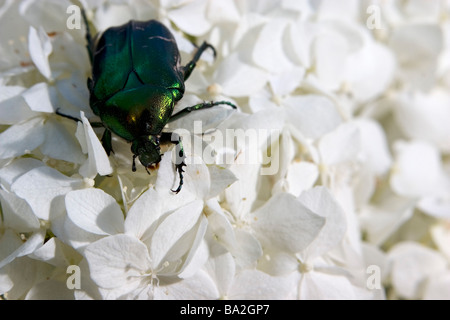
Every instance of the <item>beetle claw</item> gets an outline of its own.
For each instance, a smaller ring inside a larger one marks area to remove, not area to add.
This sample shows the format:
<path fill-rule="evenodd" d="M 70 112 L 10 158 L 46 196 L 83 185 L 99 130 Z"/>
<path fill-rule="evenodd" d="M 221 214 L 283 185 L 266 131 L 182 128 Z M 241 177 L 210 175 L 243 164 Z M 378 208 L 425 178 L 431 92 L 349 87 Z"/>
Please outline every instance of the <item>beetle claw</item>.
<path fill-rule="evenodd" d="M 184 183 L 183 176 L 183 172 L 185 172 L 183 168 L 183 166 L 187 166 L 186 165 L 183 160 L 179 165 L 176 165 L 176 168 L 179 174 L 179 176 L 180 180 L 179 185 L 176 190 L 171 189 L 171 191 L 175 193 L 176 194 L 178 194 L 181 190 Z"/>
<path fill-rule="evenodd" d="M 133 155 L 132 166 L 132 171 L 135 172 L 136 170 L 136 162 L 135 164 L 136 155 Z"/>

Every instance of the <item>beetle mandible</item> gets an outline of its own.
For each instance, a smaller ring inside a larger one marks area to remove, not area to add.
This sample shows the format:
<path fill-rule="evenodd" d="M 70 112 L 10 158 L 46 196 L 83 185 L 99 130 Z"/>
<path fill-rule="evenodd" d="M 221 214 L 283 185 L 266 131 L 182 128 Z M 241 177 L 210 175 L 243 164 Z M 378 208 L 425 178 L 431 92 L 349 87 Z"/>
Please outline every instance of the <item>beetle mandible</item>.
<path fill-rule="evenodd" d="M 105 127 L 102 144 L 108 155 L 112 152 L 111 132 L 131 143 L 133 158 L 132 170 L 136 171 L 135 159 L 137 158 L 146 169 L 158 164 L 161 160 L 160 143 L 174 143 L 177 149 L 177 160 L 176 167 L 180 180 L 178 188 L 172 191 L 177 193 L 182 189 L 185 156 L 180 137 L 174 133 L 162 131 L 166 124 L 179 118 L 193 111 L 224 104 L 236 109 L 235 105 L 227 101 L 205 102 L 186 108 L 172 115 L 176 102 L 182 98 L 185 90 L 184 83 L 189 77 L 205 49 L 212 49 L 215 57 L 216 53 L 213 46 L 205 42 L 199 47 L 191 61 L 182 67 L 180 55 L 175 39 L 169 30 L 161 23 L 155 20 L 143 21 L 132 20 L 120 26 L 110 28 L 92 38 L 85 12 L 81 11 L 86 27 L 87 46 L 92 68 L 92 76 L 87 82 L 90 95 L 90 106 L 94 113 L 100 117 L 101 123 L 97 124 Z"/>

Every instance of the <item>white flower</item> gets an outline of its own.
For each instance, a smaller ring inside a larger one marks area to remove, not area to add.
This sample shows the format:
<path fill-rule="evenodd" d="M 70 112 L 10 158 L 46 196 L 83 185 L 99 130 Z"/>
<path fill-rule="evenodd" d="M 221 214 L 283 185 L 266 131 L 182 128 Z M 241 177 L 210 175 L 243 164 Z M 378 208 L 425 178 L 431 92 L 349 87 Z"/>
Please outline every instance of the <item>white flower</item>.
<path fill-rule="evenodd" d="M 235 262 L 231 254 L 217 247 L 211 249 L 210 257 L 205 266 L 205 272 L 211 279 L 215 285 L 216 290 L 215 295 L 209 298 L 236 300 L 245 299 L 253 299 L 257 300 L 266 299 L 287 299 L 294 287 L 294 283 L 292 281 L 292 277 L 286 276 L 272 276 L 264 272 L 257 270 L 244 270 L 238 271 L 236 267 Z"/>
<path fill-rule="evenodd" d="M 441 223 L 436 225 L 432 227 L 431 232 L 433 239 L 434 242 L 438 248 L 441 253 L 447 257 L 447 259 L 450 258 L 450 248 L 448 245 L 450 238 L 450 228 L 448 224 L 444 219 Z"/>
<path fill-rule="evenodd" d="M 205 220 L 199 216 L 201 212 L 201 203 L 197 201 L 176 210 L 166 216 L 161 216 L 162 212 L 152 211 L 146 213 L 154 220 L 147 230 L 138 230 L 139 226 L 134 225 L 125 221 L 125 234 L 111 235 L 94 242 L 86 247 L 84 254 L 89 264 L 90 276 L 97 285 L 108 290 L 108 297 L 152 298 L 164 291 L 164 287 L 177 280 L 177 275 L 179 275 L 190 261 L 195 253 L 205 229 Z M 133 206 L 128 215 L 132 220 L 136 211 Z M 150 204 L 157 205 L 156 196 L 152 196 Z M 143 233 L 136 235 L 137 230 Z"/>
<path fill-rule="evenodd" d="M 436 275 L 437 276 L 431 276 L 429 279 L 423 296 L 425 300 L 450 300 L 450 270 L 445 273 Z"/>
<path fill-rule="evenodd" d="M 425 140 L 436 147 L 444 153 L 450 152 L 450 144 L 449 140 L 450 134 L 450 130 L 445 120 L 450 117 L 450 111 L 448 107 L 450 103 L 450 95 L 442 89 L 437 89 L 427 94 L 420 92 L 416 92 L 411 94 L 403 93 L 398 97 L 398 102 L 393 110 L 396 122 L 400 126 L 401 130 L 405 136 L 411 139 Z"/>
<path fill-rule="evenodd" d="M 400 195 L 411 197 L 423 197 L 432 195 L 442 188 L 448 188 L 449 182 L 443 171 L 439 153 L 429 144 L 419 141 L 415 141 L 408 143 L 400 141 L 394 145 L 396 153 L 396 159 L 394 169 L 392 173 L 390 182 L 393 190 Z"/>
<path fill-rule="evenodd" d="M 404 242 L 398 244 L 390 250 L 388 257 L 391 265 L 391 273 L 392 281 L 396 294 L 402 298 L 417 299 L 423 297 L 422 285 L 426 283 L 433 275 L 434 279 L 448 270 L 447 262 L 445 258 L 437 252 L 431 249 L 419 244 L 411 242 Z M 436 286 L 436 283 L 431 283 L 430 286 Z M 429 291 L 428 295 L 433 294 Z"/>
<path fill-rule="evenodd" d="M 74 290 L 67 285 L 68 280 L 68 267 L 77 265 L 81 259 L 81 255 L 72 248 L 59 240 L 58 238 L 54 237 L 46 242 L 43 246 L 33 252 L 30 257 L 39 261 L 42 268 L 46 268 L 46 272 L 42 275 L 38 274 L 35 281 L 24 299 L 31 299 L 29 300 L 40 299 L 47 299 L 74 300 Z"/>

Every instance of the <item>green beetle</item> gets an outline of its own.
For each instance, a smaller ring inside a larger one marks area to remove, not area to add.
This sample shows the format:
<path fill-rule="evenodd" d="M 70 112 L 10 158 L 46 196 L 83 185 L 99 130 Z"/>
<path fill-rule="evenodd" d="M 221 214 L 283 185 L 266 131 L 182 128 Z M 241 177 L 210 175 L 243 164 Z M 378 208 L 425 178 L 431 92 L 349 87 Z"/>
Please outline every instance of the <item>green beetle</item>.
<path fill-rule="evenodd" d="M 224 104 L 236 109 L 235 105 L 227 101 L 206 102 L 185 108 L 176 114 L 172 114 L 176 103 L 182 98 L 185 90 L 184 82 L 188 79 L 202 53 L 209 48 L 216 54 L 215 49 L 209 44 L 205 42 L 199 47 L 192 60 L 186 65 L 182 67 L 179 51 L 173 35 L 163 24 L 155 20 L 145 21 L 131 21 L 120 26 L 112 27 L 92 39 L 85 13 L 82 12 L 87 29 L 86 36 L 88 50 L 92 66 L 92 78 L 88 78 L 88 88 L 90 92 L 90 107 L 101 120 L 101 126 L 106 127 L 101 141 L 108 155 L 112 152 L 111 132 L 130 142 L 133 155 L 132 171 L 136 171 L 135 161 L 136 157 L 146 169 L 158 164 L 161 160 L 160 144 L 170 142 L 178 146 L 176 167 L 180 180 L 178 188 L 172 191 L 177 193 L 182 189 L 183 179 L 184 153 L 180 137 L 176 133 L 162 132 L 166 124 L 193 111 Z"/>

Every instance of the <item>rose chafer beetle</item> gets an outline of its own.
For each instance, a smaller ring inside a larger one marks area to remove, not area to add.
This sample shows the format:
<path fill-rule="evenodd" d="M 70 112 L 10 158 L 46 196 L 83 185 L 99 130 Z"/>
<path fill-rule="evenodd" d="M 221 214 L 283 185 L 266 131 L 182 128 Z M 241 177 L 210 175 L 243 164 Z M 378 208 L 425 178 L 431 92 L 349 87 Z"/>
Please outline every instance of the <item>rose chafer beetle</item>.
<path fill-rule="evenodd" d="M 182 67 L 179 50 L 172 34 L 163 24 L 155 20 L 143 21 L 131 21 L 120 26 L 112 27 L 92 38 L 85 13 L 82 11 L 87 30 L 86 33 L 87 47 L 92 67 L 92 78 L 88 78 L 88 87 L 90 94 L 90 107 L 101 120 L 100 126 L 106 127 L 101 141 L 108 155 L 112 152 L 111 132 L 131 143 L 133 158 L 132 170 L 136 171 L 135 159 L 137 158 L 146 169 L 158 164 L 161 160 L 160 143 L 173 143 L 178 148 L 176 168 L 180 179 L 178 188 L 172 191 L 177 193 L 181 190 L 183 183 L 184 154 L 181 139 L 177 134 L 162 131 L 166 124 L 179 118 L 193 111 L 224 104 L 236 109 L 235 105 L 228 101 L 206 102 L 185 108 L 176 114 L 172 114 L 176 103 L 182 98 L 185 91 L 184 83 L 194 69 L 203 52 L 210 47 L 216 56 L 215 48 L 205 42 L 199 47 L 191 61 Z M 77 120 L 78 119 L 56 112 L 59 114 Z"/>

